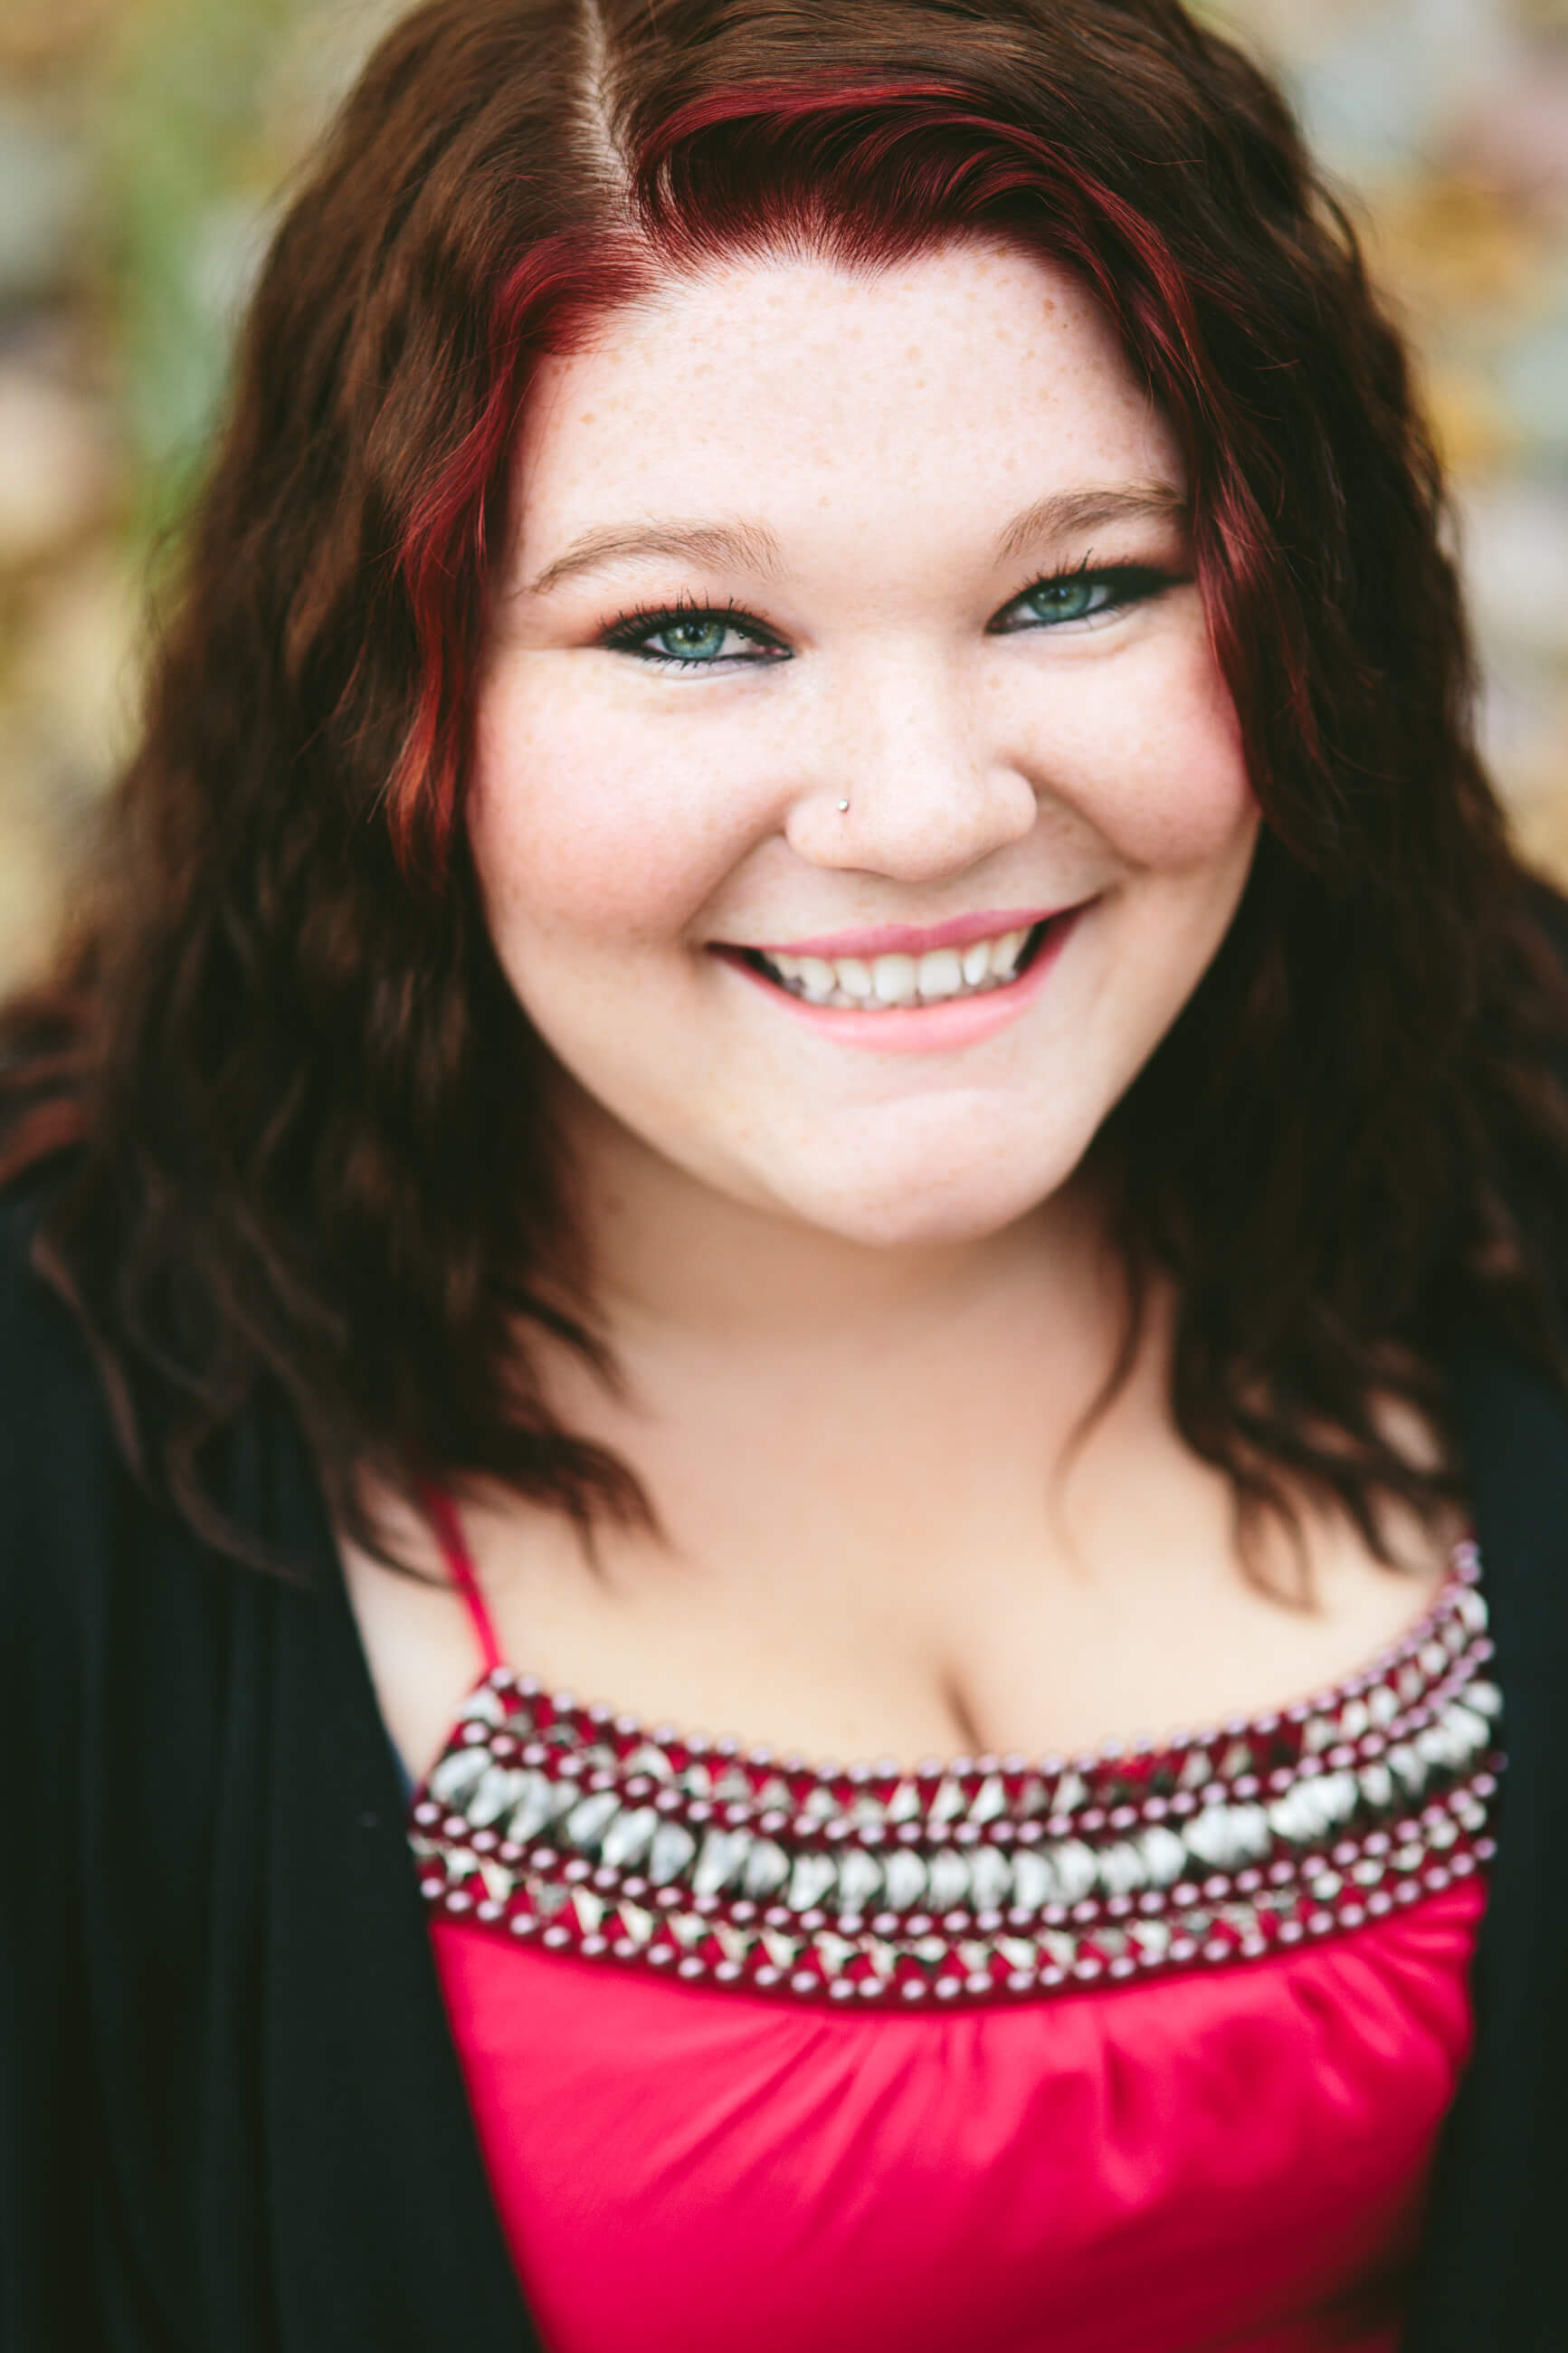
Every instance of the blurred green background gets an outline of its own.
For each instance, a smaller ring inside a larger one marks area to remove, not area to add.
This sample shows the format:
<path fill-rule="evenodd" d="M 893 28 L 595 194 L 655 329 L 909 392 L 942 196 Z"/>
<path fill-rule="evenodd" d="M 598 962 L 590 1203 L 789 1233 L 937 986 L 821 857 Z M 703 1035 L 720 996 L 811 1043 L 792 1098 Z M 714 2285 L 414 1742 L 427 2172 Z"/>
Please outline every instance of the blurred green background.
<path fill-rule="evenodd" d="M 233 322 L 293 169 L 381 29 L 399 10 L 394 0 L 0 0 L 0 984 L 23 973 L 47 940 L 73 849 L 134 727 L 142 613 L 160 546 L 177 524 L 222 389 Z M 1568 881 L 1568 0 L 1205 0 L 1205 11 L 1278 68 L 1368 238 L 1376 268 L 1423 356 L 1430 407 L 1459 492 L 1463 551 L 1485 664 L 1484 738 L 1527 853 Z"/>

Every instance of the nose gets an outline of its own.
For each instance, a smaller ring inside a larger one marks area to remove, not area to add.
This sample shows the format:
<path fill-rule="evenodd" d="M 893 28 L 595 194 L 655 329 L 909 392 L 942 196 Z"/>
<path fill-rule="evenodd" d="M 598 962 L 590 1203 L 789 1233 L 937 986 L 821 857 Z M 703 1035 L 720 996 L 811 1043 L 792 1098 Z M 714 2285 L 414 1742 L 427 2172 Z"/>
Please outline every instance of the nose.
<path fill-rule="evenodd" d="M 1029 781 L 990 738 L 983 699 L 952 666 L 901 660 L 859 667 L 823 698 L 817 734 L 786 814 L 784 835 L 797 856 L 816 866 L 875 872 L 908 883 L 928 882 L 965 871 L 1027 834 L 1037 819 L 1037 799 Z"/>

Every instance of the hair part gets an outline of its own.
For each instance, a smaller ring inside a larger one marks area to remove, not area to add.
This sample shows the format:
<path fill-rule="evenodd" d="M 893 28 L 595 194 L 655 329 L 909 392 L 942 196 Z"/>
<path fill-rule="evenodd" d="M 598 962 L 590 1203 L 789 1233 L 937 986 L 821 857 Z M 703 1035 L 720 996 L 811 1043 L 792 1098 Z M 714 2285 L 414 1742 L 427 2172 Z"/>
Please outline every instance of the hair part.
<path fill-rule="evenodd" d="M 246 1552 L 215 1512 L 213 1467 L 242 1409 L 265 1387 L 289 1400 L 346 1525 L 373 1545 L 361 1482 L 495 1481 L 594 1525 L 649 1514 L 632 1473 L 552 1414 L 529 1338 L 546 1331 L 612 1374 L 550 1119 L 549 1064 L 496 964 L 460 823 L 488 598 L 508 532 L 508 472 L 533 371 L 668 273 L 782 248 L 868 269 L 957 238 L 1001 239 L 1070 269 L 1096 293 L 1184 450 L 1197 578 L 1266 825 L 1242 906 L 1209 973 L 1091 1149 L 1131 1285 L 1129 1348 L 1153 1275 L 1174 1286 L 1172 1409 L 1185 1442 L 1230 1478 L 1245 1519 L 1305 1491 L 1339 1505 L 1381 1554 L 1389 1501 L 1434 1517 L 1460 1486 L 1440 1368 L 1456 1329 L 1479 1313 L 1554 1369 L 1553 1280 L 1568 1260 L 1568 1117 L 1558 1080 L 1568 1008 L 1543 901 L 1516 865 L 1470 733 L 1471 659 L 1445 534 L 1441 484 L 1399 340 L 1373 298 L 1350 223 L 1313 174 L 1284 101 L 1238 49 L 1161 0 L 427 0 L 382 42 L 278 233 L 240 343 L 230 417 L 189 533 L 183 592 L 151 680 L 146 729 L 109 819 L 108 882 L 63 963 L 63 982 L 9 1010 L 7 1167 L 55 1167 L 40 1260 L 94 1336 L 132 1461 L 205 1536 Z M 1436 1461 L 1394 1440 L 1391 1401 L 1441 1433 Z"/>

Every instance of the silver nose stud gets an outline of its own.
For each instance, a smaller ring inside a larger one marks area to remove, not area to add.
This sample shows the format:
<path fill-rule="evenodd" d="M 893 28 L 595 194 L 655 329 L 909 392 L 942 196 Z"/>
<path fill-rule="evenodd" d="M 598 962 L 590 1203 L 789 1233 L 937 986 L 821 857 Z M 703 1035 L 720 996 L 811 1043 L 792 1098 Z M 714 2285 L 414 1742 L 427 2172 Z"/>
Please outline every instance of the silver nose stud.
<path fill-rule="evenodd" d="M 841 798 L 837 802 L 837 807 L 839 813 L 845 813 L 848 811 L 850 805 L 848 798 Z"/>

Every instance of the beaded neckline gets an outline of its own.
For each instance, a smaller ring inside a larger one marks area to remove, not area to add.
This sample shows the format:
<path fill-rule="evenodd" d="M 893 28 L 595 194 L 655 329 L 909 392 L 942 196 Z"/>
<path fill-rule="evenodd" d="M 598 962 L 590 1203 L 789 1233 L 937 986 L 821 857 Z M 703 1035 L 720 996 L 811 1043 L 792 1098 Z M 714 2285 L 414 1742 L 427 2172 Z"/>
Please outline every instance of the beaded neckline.
<path fill-rule="evenodd" d="M 1279 1712 L 1074 1757 L 961 1757 L 926 1767 L 833 1766 L 646 1725 L 496 1666 L 472 1692 L 412 1807 L 409 1831 L 424 1896 L 432 1912 L 557 1950 L 796 2000 L 893 2005 L 991 2001 L 1259 1956 L 1362 1924 L 1470 1874 L 1488 1861 L 1501 1696 L 1482 1672 L 1491 1652 L 1475 1546 L 1457 1546 L 1447 1578 L 1417 1625 L 1361 1673 Z"/>

